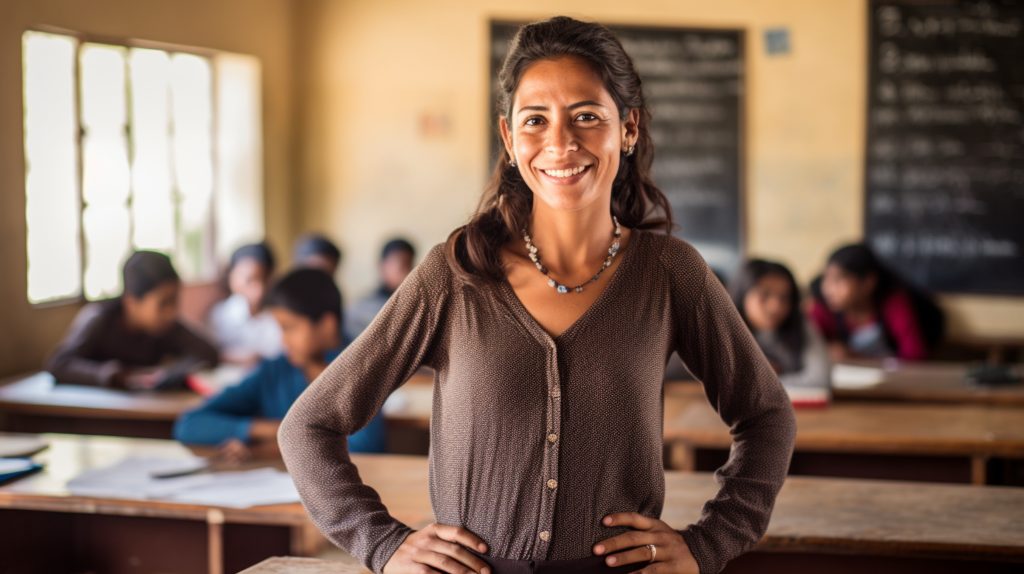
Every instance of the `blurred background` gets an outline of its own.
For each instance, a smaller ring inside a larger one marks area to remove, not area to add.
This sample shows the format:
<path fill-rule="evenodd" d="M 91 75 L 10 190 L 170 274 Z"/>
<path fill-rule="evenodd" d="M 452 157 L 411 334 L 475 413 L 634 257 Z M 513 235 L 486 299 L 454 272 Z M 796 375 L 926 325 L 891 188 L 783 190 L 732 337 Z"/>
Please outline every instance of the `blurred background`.
<path fill-rule="evenodd" d="M 684 128 L 698 126 L 697 143 L 662 141 L 656 175 L 676 205 L 682 236 L 693 239 L 707 259 L 728 276 L 740 256 L 768 257 L 788 264 L 802 285 L 820 272 L 830 251 L 842 243 L 872 238 L 934 287 L 949 317 L 948 338 L 973 344 L 1010 346 L 1024 339 L 1021 232 L 986 233 L 986 222 L 1021 211 L 1020 170 L 992 183 L 974 176 L 974 208 L 914 212 L 913 181 L 903 188 L 898 217 L 869 203 L 869 193 L 894 188 L 869 180 L 869 72 L 873 65 L 868 4 L 865 0 L 673 2 L 351 2 L 336 0 L 106 1 L 12 0 L 0 6 L 0 185 L 0 257 L 3 330 L 0 334 L 0 375 L 35 369 L 55 345 L 82 301 L 118 293 L 118 270 L 131 248 L 166 250 L 189 285 L 215 281 L 227 255 L 240 244 L 265 238 L 284 259 L 296 237 L 309 230 L 328 234 L 345 253 L 337 279 L 349 300 L 374 288 L 379 247 L 389 236 L 404 235 L 424 252 L 471 215 L 490 170 L 495 121 L 490 96 L 495 38 L 508 38 L 503 22 L 524 22 L 561 13 L 623 27 L 703 29 L 725 33 L 693 36 L 693 41 L 724 39 L 726 56 L 686 45 L 683 32 L 662 34 L 694 58 L 727 58 L 732 72 L 710 70 L 697 81 L 728 81 L 735 90 L 698 98 L 718 123 L 691 106 L 673 107 L 672 85 L 648 78 L 655 119 L 669 121 L 667 134 L 685 138 Z M 925 247 L 904 259 L 895 256 L 909 228 L 942 221 L 928 232 L 951 231 L 946 260 L 919 261 Z M 1020 68 L 991 75 L 1005 78 L 1010 119 L 1001 153 L 1020 160 Z M 991 135 L 953 130 L 953 155 L 985 166 Z M 923 201 L 954 202 L 965 193 L 956 175 L 935 170 L 920 175 L 930 186 Z M 964 242 L 988 235 L 994 256 L 985 257 Z M 954 278 L 929 272 L 966 259 L 977 264 L 953 266 Z M 1015 279 L 1012 283 L 964 279 L 982 273 Z M 658 34 L 632 36 L 658 50 Z M 634 55 L 640 68 L 659 54 Z M 710 213 L 718 231 L 699 228 Z"/>

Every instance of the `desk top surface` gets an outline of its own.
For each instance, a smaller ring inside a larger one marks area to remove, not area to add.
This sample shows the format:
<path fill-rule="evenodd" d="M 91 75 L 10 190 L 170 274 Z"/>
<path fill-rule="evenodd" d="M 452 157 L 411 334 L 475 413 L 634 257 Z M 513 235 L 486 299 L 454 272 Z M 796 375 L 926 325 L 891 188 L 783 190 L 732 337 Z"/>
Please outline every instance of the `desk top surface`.
<path fill-rule="evenodd" d="M 200 404 L 203 398 L 191 391 L 139 392 L 88 386 L 57 384 L 50 373 L 42 372 L 12 380 L 0 387 L 0 411 L 57 416 L 103 418 L 112 418 L 128 420 L 146 420 L 173 421 L 181 413 Z"/>
<path fill-rule="evenodd" d="M 763 547 L 798 551 L 840 549 L 880 552 L 1012 557 L 1024 559 L 1024 488 L 972 486 L 826 478 L 790 477 L 781 491 Z M 299 503 L 234 509 L 147 500 L 113 500 L 71 495 L 66 488 L 67 481 L 81 471 L 110 464 L 127 455 L 189 456 L 194 453 L 171 441 L 64 435 L 42 435 L 51 445 L 36 457 L 48 463 L 44 471 L 0 487 L 0 507 L 53 511 L 193 519 L 264 524 L 304 525 L 309 521 Z M 422 528 L 433 520 L 428 487 L 428 458 L 414 456 L 357 454 L 352 456 L 364 481 L 376 489 L 392 514 L 413 528 Z M 705 501 L 713 497 L 718 488 L 711 474 L 668 471 L 666 475 L 666 498 L 661 519 L 679 528 L 696 520 Z"/>
<path fill-rule="evenodd" d="M 338 562 L 311 558 L 287 557 L 271 557 L 245 570 L 239 574 L 361 574 L 370 571 L 361 567 Z"/>
<path fill-rule="evenodd" d="M 974 455 L 1024 457 L 1024 408 L 991 406 L 890 403 L 834 403 L 823 408 L 796 409 L 797 426 L 796 449 L 806 451 L 852 452 L 970 456 Z M 707 402 L 691 401 L 672 411 L 666 406 L 665 435 L 667 440 L 679 440 L 697 447 L 726 448 L 731 444 L 729 429 Z"/>
<path fill-rule="evenodd" d="M 967 363 L 945 362 L 911 362 L 886 360 L 882 361 L 861 361 L 849 363 L 855 367 L 877 368 L 881 381 L 876 384 L 849 388 L 838 385 L 833 388 L 833 396 L 837 401 L 858 400 L 935 403 L 982 404 L 1024 407 L 1024 383 L 999 386 L 976 385 L 969 382 L 967 376 L 970 367 Z M 1017 365 L 1016 372 L 1021 373 L 1021 367 Z"/>

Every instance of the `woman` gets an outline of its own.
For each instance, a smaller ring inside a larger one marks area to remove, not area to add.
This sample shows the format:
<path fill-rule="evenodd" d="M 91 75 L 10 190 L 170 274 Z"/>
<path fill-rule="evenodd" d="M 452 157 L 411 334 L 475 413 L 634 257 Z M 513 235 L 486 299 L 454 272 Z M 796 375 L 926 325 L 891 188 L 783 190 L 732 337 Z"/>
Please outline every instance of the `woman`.
<path fill-rule="evenodd" d="M 278 432 L 284 458 L 312 518 L 329 537 L 376 572 L 698 572 L 714 572 L 760 539 L 789 463 L 795 426 L 787 395 L 714 275 L 694 248 L 670 235 L 669 203 L 649 179 L 653 151 L 639 78 L 618 40 L 603 26 L 560 17 L 521 28 L 500 73 L 502 96 L 499 124 L 506 148 L 474 218 L 426 255 L 360 338 L 341 355 L 293 406 Z M 391 517 L 373 490 L 361 482 L 344 448 L 344 436 L 359 429 L 421 364 L 436 369 L 431 428 L 430 495 L 437 522 L 417 532 Z M 661 395 L 666 359 L 678 350 L 738 438 L 732 456 L 719 474 L 722 489 L 696 523 L 679 531 L 659 520 L 664 498 Z"/>

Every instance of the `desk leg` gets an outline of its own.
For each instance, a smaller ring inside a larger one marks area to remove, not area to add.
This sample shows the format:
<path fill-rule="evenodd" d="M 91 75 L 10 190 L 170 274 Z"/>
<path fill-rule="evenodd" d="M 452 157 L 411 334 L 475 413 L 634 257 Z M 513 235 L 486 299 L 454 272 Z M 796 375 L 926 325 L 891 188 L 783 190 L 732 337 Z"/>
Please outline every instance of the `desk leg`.
<path fill-rule="evenodd" d="M 325 540 L 311 523 L 294 526 L 290 529 L 290 555 L 295 556 L 315 556 L 325 545 Z"/>
<path fill-rule="evenodd" d="M 668 463 L 669 469 L 673 470 L 692 471 L 696 470 L 696 455 L 695 448 L 691 445 L 682 441 L 674 441 L 669 444 Z"/>
<path fill-rule="evenodd" d="M 987 469 L 988 457 L 982 456 L 973 456 L 971 459 L 971 485 L 983 485 L 987 484 Z"/>
<path fill-rule="evenodd" d="M 212 509 L 207 512 L 208 538 L 208 574 L 224 574 L 224 555 L 223 532 L 224 515 L 220 510 Z"/>

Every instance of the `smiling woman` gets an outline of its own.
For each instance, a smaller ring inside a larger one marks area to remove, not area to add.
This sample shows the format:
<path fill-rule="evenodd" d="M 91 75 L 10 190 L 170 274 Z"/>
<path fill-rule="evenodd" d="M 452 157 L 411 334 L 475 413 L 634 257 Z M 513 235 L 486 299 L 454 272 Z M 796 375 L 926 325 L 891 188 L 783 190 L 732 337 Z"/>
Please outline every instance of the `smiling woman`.
<path fill-rule="evenodd" d="M 278 433 L 284 457 L 311 517 L 330 538 L 376 572 L 574 572 L 713 573 L 754 545 L 764 532 L 792 453 L 795 425 L 789 398 L 719 282 L 693 246 L 672 236 L 668 202 L 649 177 L 653 151 L 640 79 L 617 38 L 601 25 L 561 17 L 524 26 L 515 37 L 501 73 L 502 104 L 497 121 L 506 147 L 474 218 L 430 251 L 394 294 L 371 325 L 296 402 Z M 362 483 L 342 440 L 366 424 L 392 392 L 423 364 L 436 370 L 432 415 L 430 492 L 436 523 L 417 531 L 392 518 L 371 487 Z M 660 520 L 665 494 L 662 448 L 662 388 L 667 358 L 675 351 L 702 381 L 708 398 L 736 435 L 732 456 L 717 474 L 722 488 L 697 522 L 680 530 Z"/>

